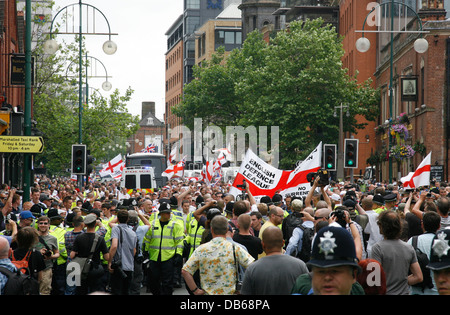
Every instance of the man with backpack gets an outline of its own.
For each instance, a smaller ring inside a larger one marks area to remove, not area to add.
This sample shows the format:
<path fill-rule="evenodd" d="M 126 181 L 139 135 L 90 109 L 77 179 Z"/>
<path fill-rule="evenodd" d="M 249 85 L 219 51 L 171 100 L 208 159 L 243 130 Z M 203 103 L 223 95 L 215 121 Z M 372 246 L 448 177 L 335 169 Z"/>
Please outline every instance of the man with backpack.
<path fill-rule="evenodd" d="M 294 256 L 302 260 L 306 263 L 309 259 L 311 251 L 311 246 L 314 233 L 314 225 L 313 221 L 303 220 L 303 214 L 301 213 L 303 206 L 302 200 L 295 199 L 291 202 L 293 213 L 284 219 L 282 227 L 283 237 L 287 243 L 286 250 L 286 255 Z"/>
<path fill-rule="evenodd" d="M 111 231 L 111 240 L 110 255 L 108 263 L 108 267 L 111 274 L 111 278 L 110 282 L 111 288 L 111 293 L 114 295 L 129 295 L 129 289 L 131 284 L 134 268 L 134 259 L 136 252 L 137 237 L 136 233 L 127 223 L 129 217 L 128 210 L 120 209 L 117 215 L 118 224 L 112 227 Z"/>
<path fill-rule="evenodd" d="M 0 295 L 39 295 L 39 285 L 38 281 L 31 276 L 23 273 L 14 265 L 8 257 L 10 253 L 10 248 L 9 241 L 5 237 L 0 237 Z"/>
<path fill-rule="evenodd" d="M 413 245 L 423 274 L 423 282 L 415 285 L 411 286 L 411 295 L 438 295 L 437 289 L 430 271 L 427 267 L 430 257 L 433 239 L 440 228 L 441 217 L 438 213 L 431 211 L 429 212 L 425 212 L 422 219 L 422 226 L 425 233 L 417 236 L 414 236 L 408 240 L 409 244 Z"/>
<path fill-rule="evenodd" d="M 12 272 L 16 272 L 17 270 L 14 264 L 13 265 L 9 258 L 9 254 L 10 246 L 8 240 L 4 237 L 0 237 L 0 268 L 4 268 Z M 4 295 L 4 289 L 9 279 L 7 275 L 6 275 L 2 272 L 0 272 L 0 295 Z"/>

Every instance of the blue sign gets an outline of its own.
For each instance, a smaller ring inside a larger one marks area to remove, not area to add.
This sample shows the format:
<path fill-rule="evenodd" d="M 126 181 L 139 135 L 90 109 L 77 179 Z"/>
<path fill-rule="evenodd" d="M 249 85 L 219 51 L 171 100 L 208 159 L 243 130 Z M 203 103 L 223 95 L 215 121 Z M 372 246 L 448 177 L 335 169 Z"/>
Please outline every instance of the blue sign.
<path fill-rule="evenodd" d="M 223 7 L 223 0 L 208 0 L 207 3 L 208 4 L 207 9 L 222 9 Z"/>

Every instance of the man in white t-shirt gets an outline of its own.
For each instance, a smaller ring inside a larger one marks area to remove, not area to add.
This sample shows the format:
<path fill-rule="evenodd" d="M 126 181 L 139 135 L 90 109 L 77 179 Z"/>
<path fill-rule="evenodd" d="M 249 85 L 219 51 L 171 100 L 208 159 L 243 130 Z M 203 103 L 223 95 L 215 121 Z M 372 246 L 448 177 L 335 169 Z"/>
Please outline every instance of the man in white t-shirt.
<path fill-rule="evenodd" d="M 356 206 L 356 210 L 360 213 L 358 214 L 367 215 L 368 219 L 364 232 L 365 233 L 370 235 L 367 244 L 366 248 L 367 256 L 370 257 L 372 246 L 379 241 L 383 239 L 383 237 L 380 232 L 379 227 L 377 223 L 378 213 L 374 211 L 374 208 L 378 208 L 378 205 L 374 203 L 371 197 L 365 197 L 361 203 L 361 207 L 357 202 Z M 372 198 L 377 198 L 382 197 L 378 195 Z"/>

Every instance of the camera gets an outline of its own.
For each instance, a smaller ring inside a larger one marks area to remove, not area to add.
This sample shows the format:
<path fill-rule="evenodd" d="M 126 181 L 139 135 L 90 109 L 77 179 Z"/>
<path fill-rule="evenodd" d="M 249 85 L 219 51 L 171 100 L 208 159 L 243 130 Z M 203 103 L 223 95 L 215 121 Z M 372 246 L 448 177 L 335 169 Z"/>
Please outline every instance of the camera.
<path fill-rule="evenodd" d="M 336 222 L 342 226 L 344 228 L 345 228 L 347 223 L 346 222 L 346 218 L 345 211 L 341 209 L 334 210 L 336 211 L 331 212 L 330 217 L 336 217 Z"/>
<path fill-rule="evenodd" d="M 241 189 L 244 190 L 246 189 L 246 182 L 244 178 L 242 185 L 241 183 L 241 185 L 237 185 L 236 187 Z"/>
<path fill-rule="evenodd" d="M 46 257 L 49 258 L 51 255 L 52 257 L 52 251 L 47 249 L 44 250 L 46 251 L 42 254 Z"/>
<path fill-rule="evenodd" d="M 313 185 L 316 178 L 319 177 L 320 177 L 318 184 L 320 186 L 325 186 L 329 184 L 329 180 L 328 171 L 321 169 L 320 169 L 315 173 L 308 173 L 307 176 L 307 180 L 310 182 L 311 186 Z"/>
<path fill-rule="evenodd" d="M 122 279 L 123 277 L 123 279 L 127 278 L 127 274 L 123 271 L 122 266 L 122 264 L 120 260 L 116 260 L 111 263 L 111 269 L 115 270 L 114 271 L 114 272 L 118 272 Z"/>
<path fill-rule="evenodd" d="M 240 294 L 242 287 L 242 281 L 239 280 L 236 284 L 236 293 L 239 294 Z"/>

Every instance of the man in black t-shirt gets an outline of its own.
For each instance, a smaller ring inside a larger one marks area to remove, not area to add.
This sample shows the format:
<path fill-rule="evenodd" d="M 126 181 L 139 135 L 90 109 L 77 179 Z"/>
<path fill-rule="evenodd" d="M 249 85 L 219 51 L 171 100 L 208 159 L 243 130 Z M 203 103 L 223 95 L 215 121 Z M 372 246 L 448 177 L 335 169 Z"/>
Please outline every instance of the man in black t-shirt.
<path fill-rule="evenodd" d="M 77 288 L 77 295 L 85 295 L 97 291 L 105 291 L 106 288 L 102 287 L 102 278 L 104 271 L 101 265 L 100 253 L 102 253 L 105 260 L 109 260 L 109 250 L 103 237 L 100 236 L 92 257 L 93 264 L 89 273 L 86 281 L 81 280 L 81 286 Z M 79 235 L 75 239 L 70 257 L 72 259 L 77 256 L 80 257 L 88 257 L 95 238 L 95 229 L 98 223 L 97 216 L 94 214 L 88 214 L 84 220 L 85 225 L 87 229 L 85 233 Z"/>
<path fill-rule="evenodd" d="M 239 232 L 234 234 L 233 239 L 236 242 L 243 245 L 247 248 L 249 254 L 257 261 L 259 254 L 263 253 L 262 243 L 260 238 L 252 235 L 250 232 L 251 218 L 249 214 L 241 214 L 238 218 Z"/>

